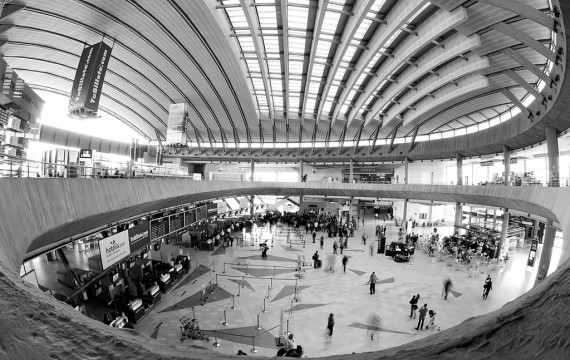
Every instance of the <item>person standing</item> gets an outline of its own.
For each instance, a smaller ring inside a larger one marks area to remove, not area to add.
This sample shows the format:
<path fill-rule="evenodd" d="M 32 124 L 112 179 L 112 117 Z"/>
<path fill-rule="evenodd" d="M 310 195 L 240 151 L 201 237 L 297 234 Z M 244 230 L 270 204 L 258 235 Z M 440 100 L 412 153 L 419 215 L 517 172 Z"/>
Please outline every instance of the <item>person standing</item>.
<path fill-rule="evenodd" d="M 337 252 L 338 244 L 336 240 L 334 240 L 333 245 L 333 254 L 337 254 Z"/>
<path fill-rule="evenodd" d="M 488 275 L 487 278 L 483 287 L 484 289 L 483 295 L 483 299 L 485 299 L 486 300 L 490 291 L 491 289 L 492 291 L 492 281 L 490 275 Z"/>
<path fill-rule="evenodd" d="M 313 256 L 312 258 L 314 261 L 314 267 L 315 269 L 318 268 L 318 264 L 319 256 L 318 251 L 316 251 Z"/>
<path fill-rule="evenodd" d="M 417 327 L 414 329 L 418 330 L 422 329 L 423 331 L 424 322 L 426 315 L 428 311 L 427 306 L 425 303 L 423 307 L 419 309 L 419 319 Z"/>
<path fill-rule="evenodd" d="M 368 236 L 366 233 L 363 233 L 362 238 L 362 242 L 365 246 L 366 244 L 366 243 Z"/>
<path fill-rule="evenodd" d="M 417 307 L 418 300 L 414 294 L 413 296 L 409 303 L 410 303 L 411 307 L 411 312 L 409 317 L 412 317 L 414 320 L 416 317 L 416 310 L 418 306 Z"/>
<path fill-rule="evenodd" d="M 346 273 L 346 267 L 348 262 L 348 258 L 345 254 L 342 260 L 343 268 L 344 273 Z M 342 252 L 342 244 L 341 246 L 341 254 Z"/>
<path fill-rule="evenodd" d="M 377 275 L 376 277 L 375 272 L 372 272 L 372 273 L 368 282 L 370 285 L 370 294 L 375 294 L 375 285 L 378 280 Z"/>
<path fill-rule="evenodd" d="M 317 234 L 316 231 L 313 231 L 312 235 L 313 241 L 314 244 L 316 239 Z"/>
<path fill-rule="evenodd" d="M 320 248 L 323 249 L 324 243 L 324 238 L 325 237 L 321 236 L 320 241 Z"/>
<path fill-rule="evenodd" d="M 443 293 L 445 301 L 451 288 L 453 285 L 451 280 L 449 279 L 451 278 L 446 278 L 443 282 Z"/>
<path fill-rule="evenodd" d="M 294 338 L 294 334 L 292 333 L 291 332 L 285 342 L 284 349 L 288 352 L 294 349 L 296 349 L 297 344 Z"/>
<path fill-rule="evenodd" d="M 363 217 L 362 222 L 362 226 L 364 226 L 365 225 L 365 221 Z"/>
<path fill-rule="evenodd" d="M 335 326 L 334 314 L 332 313 L 331 312 L 328 318 L 327 327 L 329 337 L 332 336 L 333 332 L 334 324 Z"/>

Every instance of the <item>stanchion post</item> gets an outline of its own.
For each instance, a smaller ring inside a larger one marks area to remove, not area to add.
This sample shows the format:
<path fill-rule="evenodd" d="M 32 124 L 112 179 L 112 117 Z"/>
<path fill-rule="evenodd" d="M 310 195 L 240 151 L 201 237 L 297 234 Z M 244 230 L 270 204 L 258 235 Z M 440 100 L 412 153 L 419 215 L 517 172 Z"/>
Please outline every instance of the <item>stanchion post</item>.
<path fill-rule="evenodd" d="M 248 270 L 248 265 L 246 262 L 246 275 L 249 275 Z"/>
<path fill-rule="evenodd" d="M 226 311 L 225 309 L 224 312 L 224 322 L 222 324 L 223 326 L 227 326 L 230 324 L 227 322 Z"/>
<path fill-rule="evenodd" d="M 226 264 L 224 261 L 224 266 L 223 271 L 224 275 L 226 272 Z"/>
<path fill-rule="evenodd" d="M 274 266 L 274 271 L 273 276 L 276 276 L 276 266 Z"/>
<path fill-rule="evenodd" d="M 294 300 L 292 298 L 291 303 L 290 313 L 288 314 L 292 315 L 294 314 L 293 309 L 293 304 Z"/>
<path fill-rule="evenodd" d="M 193 314 L 192 318 L 195 319 L 196 317 L 195 318 L 195 313 L 194 306 L 192 306 L 192 314 Z"/>
<path fill-rule="evenodd" d="M 257 316 L 257 326 L 255 328 L 256 330 L 260 330 L 261 328 L 259 318 L 259 313 Z"/>
<path fill-rule="evenodd" d="M 263 307 L 262 311 L 263 313 L 267 313 L 266 306 L 266 300 L 264 297 L 263 302 Z"/>
<path fill-rule="evenodd" d="M 241 286 L 242 285 L 238 284 L 238 292 L 237 296 L 240 297 L 241 295 Z"/>
<path fill-rule="evenodd" d="M 217 288 L 218 285 L 218 275 L 217 273 L 215 279 L 216 283 L 215 284 Z"/>
<path fill-rule="evenodd" d="M 241 287 L 244 288 L 245 288 L 245 276 L 242 276 L 242 280 Z"/>
<path fill-rule="evenodd" d="M 273 289 L 272 282 L 273 282 L 273 278 L 271 278 L 270 281 L 270 288 Z"/>
<path fill-rule="evenodd" d="M 252 336 L 252 347 L 251 351 L 252 353 L 256 353 L 258 351 L 255 347 L 255 337 Z"/>
<path fill-rule="evenodd" d="M 286 332 L 285 330 L 284 335 L 288 335 L 290 334 L 289 329 L 289 318 L 286 322 Z"/>
<path fill-rule="evenodd" d="M 232 294 L 232 304 L 231 309 L 237 309 L 237 307 L 235 305 L 235 298 Z"/>
<path fill-rule="evenodd" d="M 219 347 L 221 345 L 219 341 L 218 342 L 216 335 L 215 338 L 215 342 L 213 344 L 214 347 Z"/>

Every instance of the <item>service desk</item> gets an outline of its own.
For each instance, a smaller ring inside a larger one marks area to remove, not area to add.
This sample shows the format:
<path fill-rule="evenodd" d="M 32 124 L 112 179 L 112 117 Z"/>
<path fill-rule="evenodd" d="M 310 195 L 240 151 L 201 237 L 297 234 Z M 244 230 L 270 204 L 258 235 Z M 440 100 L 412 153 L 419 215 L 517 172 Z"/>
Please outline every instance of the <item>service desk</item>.
<path fill-rule="evenodd" d="M 150 305 L 154 305 L 158 304 L 161 300 L 161 295 L 160 288 L 157 284 L 144 292 L 141 297 L 144 303 L 148 303 Z"/>
<path fill-rule="evenodd" d="M 76 282 L 70 272 L 65 269 L 57 270 L 56 273 L 58 282 L 72 289 L 74 289 L 77 287 L 73 285 L 79 286 L 79 284 L 73 284 Z M 89 271 L 77 268 L 72 268 L 72 269 L 76 276 L 84 282 L 88 282 L 94 275 L 94 273 Z"/>
<path fill-rule="evenodd" d="M 137 299 L 133 300 L 126 306 L 125 313 L 129 321 L 130 322 L 135 324 L 146 315 L 146 311 L 144 306 L 143 305 L 142 299 Z"/>
<path fill-rule="evenodd" d="M 172 279 L 171 279 L 169 274 L 164 274 L 159 278 L 159 282 L 158 280 L 159 287 L 162 293 L 165 293 L 171 289 L 172 285 Z"/>

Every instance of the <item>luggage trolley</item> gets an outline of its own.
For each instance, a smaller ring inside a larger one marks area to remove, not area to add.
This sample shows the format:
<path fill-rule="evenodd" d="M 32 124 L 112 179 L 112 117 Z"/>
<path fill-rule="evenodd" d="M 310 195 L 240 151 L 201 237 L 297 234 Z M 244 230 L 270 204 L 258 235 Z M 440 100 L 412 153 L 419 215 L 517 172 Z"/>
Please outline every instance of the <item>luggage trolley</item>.
<path fill-rule="evenodd" d="M 192 339 L 204 340 L 209 341 L 209 337 L 202 333 L 198 323 L 197 319 L 191 319 L 187 316 L 183 316 L 179 319 L 180 323 L 180 327 L 182 335 L 181 340 L 182 341 L 187 338 Z"/>

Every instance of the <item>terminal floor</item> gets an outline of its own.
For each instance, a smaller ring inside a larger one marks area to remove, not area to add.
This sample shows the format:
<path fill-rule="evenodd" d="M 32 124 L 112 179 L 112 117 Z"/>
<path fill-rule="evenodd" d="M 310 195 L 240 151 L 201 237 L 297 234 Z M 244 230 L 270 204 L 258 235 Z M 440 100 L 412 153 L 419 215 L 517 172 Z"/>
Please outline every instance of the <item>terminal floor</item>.
<path fill-rule="evenodd" d="M 478 274 L 474 277 L 418 250 L 409 263 L 395 263 L 392 259 L 376 253 L 376 242 L 371 256 L 369 245 L 362 245 L 361 236 L 365 231 L 372 240 L 376 224 L 385 224 L 381 219 L 365 218 L 365 227 L 359 226 L 345 253 L 349 258 L 346 274 L 342 270 L 340 250 L 337 256 L 332 254 L 332 240 L 319 231 L 316 244 L 308 233 L 305 246 L 291 234 L 294 240 L 291 245 L 287 241 L 288 227 L 280 226 L 270 232 L 269 227 L 254 229 L 253 234 L 243 233 L 244 239 L 233 246 L 209 252 L 186 249 L 192 260 L 192 272 L 197 267 L 200 272 L 188 275 L 193 279 L 177 284 L 163 299 L 154 311 L 134 327 L 140 334 L 168 342 L 181 343 L 181 334 L 179 320 L 182 316 L 196 317 L 201 327 L 211 338 L 209 342 L 185 339 L 184 344 L 202 346 L 227 354 L 236 354 L 239 349 L 251 355 L 274 356 L 278 349 L 273 338 L 278 337 L 281 314 L 308 357 L 378 350 L 404 344 L 456 325 L 468 318 L 493 311 L 527 291 L 532 285 L 533 274 L 525 270 L 528 248 L 519 249 L 507 264 L 489 272 L 493 279 L 493 290 L 486 301 L 482 299 L 482 287 L 486 274 Z M 411 319 L 409 301 L 413 294 L 420 294 L 420 304 L 436 311 L 437 329 L 415 330 L 417 319 Z M 324 266 L 320 269 L 307 267 L 304 279 L 296 281 L 294 267 L 298 255 L 303 255 L 309 263 L 314 251 L 319 251 Z M 442 280 L 447 277 L 452 279 L 455 288 L 446 301 L 441 297 Z M 376 272 L 380 280 L 373 295 L 369 294 L 367 282 L 372 271 Z M 329 313 L 334 313 L 336 324 L 331 339 L 325 333 Z M 397 239 L 397 228 L 390 222 L 386 222 L 388 243 Z M 270 246 L 267 259 L 262 259 L 258 242 L 266 240 Z M 296 282 L 301 291 L 300 302 L 292 301 Z M 206 285 L 206 304 L 201 306 L 202 284 Z M 452 228 L 439 225 L 438 232 L 445 234 L 451 232 Z M 324 270 L 332 261 L 335 269 L 334 274 Z M 420 233 L 430 233 L 432 228 L 415 228 Z M 319 238 L 325 236 L 324 250 L 319 248 Z M 210 293 L 209 282 L 216 285 Z M 374 321 L 374 313 L 380 318 L 380 322 Z M 256 353 L 252 352 L 254 336 Z M 256 329 L 258 316 L 261 329 Z M 216 340 L 220 347 L 212 346 Z"/>

